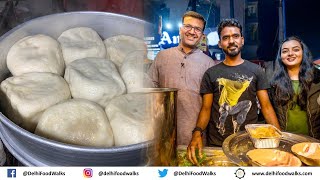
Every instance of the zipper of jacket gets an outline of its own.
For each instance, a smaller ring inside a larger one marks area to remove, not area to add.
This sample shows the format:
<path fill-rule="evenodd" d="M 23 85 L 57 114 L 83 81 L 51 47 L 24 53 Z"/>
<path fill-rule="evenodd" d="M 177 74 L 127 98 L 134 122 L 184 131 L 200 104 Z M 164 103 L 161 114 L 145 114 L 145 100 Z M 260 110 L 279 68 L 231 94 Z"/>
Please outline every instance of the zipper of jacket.
<path fill-rule="evenodd" d="M 285 129 L 283 130 L 287 131 L 288 117 L 288 108 L 289 110 L 288 105 L 284 106 L 286 107 L 285 114 L 285 123 L 286 121 L 285 125 Z"/>
<path fill-rule="evenodd" d="M 315 137 L 313 131 L 311 121 L 311 114 L 309 108 L 309 99 L 307 102 L 307 111 L 309 118 L 308 116 L 308 121 L 310 130 L 312 137 Z"/>

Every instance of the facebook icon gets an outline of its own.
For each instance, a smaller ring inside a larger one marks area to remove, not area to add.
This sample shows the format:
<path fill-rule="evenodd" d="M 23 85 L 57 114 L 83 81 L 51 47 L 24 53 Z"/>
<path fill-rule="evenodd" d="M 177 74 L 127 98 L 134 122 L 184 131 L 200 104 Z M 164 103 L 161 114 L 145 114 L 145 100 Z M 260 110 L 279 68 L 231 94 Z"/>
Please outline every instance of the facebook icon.
<path fill-rule="evenodd" d="M 10 178 L 16 178 L 16 169 L 7 169 L 7 177 Z"/>

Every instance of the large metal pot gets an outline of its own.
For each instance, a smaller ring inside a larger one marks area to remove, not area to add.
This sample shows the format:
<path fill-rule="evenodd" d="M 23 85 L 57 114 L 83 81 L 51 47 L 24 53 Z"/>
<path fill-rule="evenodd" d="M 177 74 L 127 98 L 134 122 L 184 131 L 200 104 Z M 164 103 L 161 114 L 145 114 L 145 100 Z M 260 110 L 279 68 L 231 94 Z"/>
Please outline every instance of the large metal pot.
<path fill-rule="evenodd" d="M 85 147 L 66 144 L 44 138 L 29 132 L 16 125 L 3 114 L 1 112 L 0 117 L 0 137 L 7 148 L 23 165 L 30 166 L 125 166 L 129 166 L 155 164 L 159 165 L 164 164 L 156 158 L 160 158 L 161 153 L 155 148 L 162 144 L 154 141 L 146 142 L 127 146 L 108 148 L 99 148 Z M 140 38 L 144 37 L 145 31 L 145 26 L 150 27 L 151 25 L 141 20 L 127 16 L 109 13 L 97 12 L 73 12 L 69 13 L 56 14 L 37 18 L 16 27 L 4 35 L 0 39 L 0 82 L 10 75 L 6 65 L 6 56 L 10 47 L 17 41 L 26 36 L 42 33 L 56 38 L 64 31 L 70 28 L 82 26 L 94 28 L 103 39 L 112 36 L 122 34 L 134 36 Z M 163 104 L 164 113 L 158 115 L 163 118 L 158 123 L 161 129 L 175 129 L 175 107 L 176 90 L 172 89 L 159 89 L 154 91 L 142 92 L 143 93 L 150 93 L 161 94 L 161 96 L 157 96 Z M 159 139 L 164 136 L 159 132 L 156 137 Z M 175 156 L 171 152 L 170 158 Z M 174 122 L 168 124 L 169 120 Z M 162 127 L 168 125 L 172 127 Z"/>

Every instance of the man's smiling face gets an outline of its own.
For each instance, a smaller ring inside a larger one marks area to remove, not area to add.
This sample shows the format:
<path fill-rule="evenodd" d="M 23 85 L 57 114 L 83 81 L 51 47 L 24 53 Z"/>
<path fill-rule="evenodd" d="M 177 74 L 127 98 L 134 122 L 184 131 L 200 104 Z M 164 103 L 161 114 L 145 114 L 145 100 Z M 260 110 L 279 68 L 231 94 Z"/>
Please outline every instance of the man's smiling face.
<path fill-rule="evenodd" d="M 221 31 L 219 44 L 218 44 L 219 46 L 224 52 L 227 56 L 234 57 L 238 55 L 240 53 L 244 43 L 244 39 L 241 35 L 240 29 L 237 27 L 224 27 L 222 31 Z"/>
<path fill-rule="evenodd" d="M 187 16 L 187 17 L 184 18 L 183 26 L 181 27 L 180 28 L 180 34 L 181 44 L 183 48 L 188 48 L 192 49 L 196 47 L 200 40 L 203 34 L 204 22 L 199 19 Z M 200 33 L 199 31 L 200 29 Z"/>

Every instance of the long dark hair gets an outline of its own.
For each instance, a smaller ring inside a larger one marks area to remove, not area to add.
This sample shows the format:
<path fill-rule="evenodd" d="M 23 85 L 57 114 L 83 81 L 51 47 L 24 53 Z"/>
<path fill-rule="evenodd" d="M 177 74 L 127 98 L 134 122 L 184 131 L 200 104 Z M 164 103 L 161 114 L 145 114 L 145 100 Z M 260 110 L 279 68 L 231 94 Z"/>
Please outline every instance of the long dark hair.
<path fill-rule="evenodd" d="M 275 93 L 273 97 L 277 105 L 283 105 L 287 104 L 292 100 L 294 96 L 294 92 L 291 80 L 288 74 L 286 65 L 282 61 L 281 57 L 282 47 L 283 43 L 293 40 L 299 42 L 302 48 L 303 54 L 302 61 L 300 66 L 299 77 L 299 82 L 300 92 L 297 97 L 297 104 L 304 110 L 306 110 L 307 98 L 307 94 L 309 90 L 311 84 L 314 78 L 313 66 L 311 53 L 305 43 L 299 38 L 295 36 L 291 36 L 283 41 L 279 48 L 275 62 L 275 71 L 273 77 L 271 81 L 271 85 L 274 89 Z"/>

